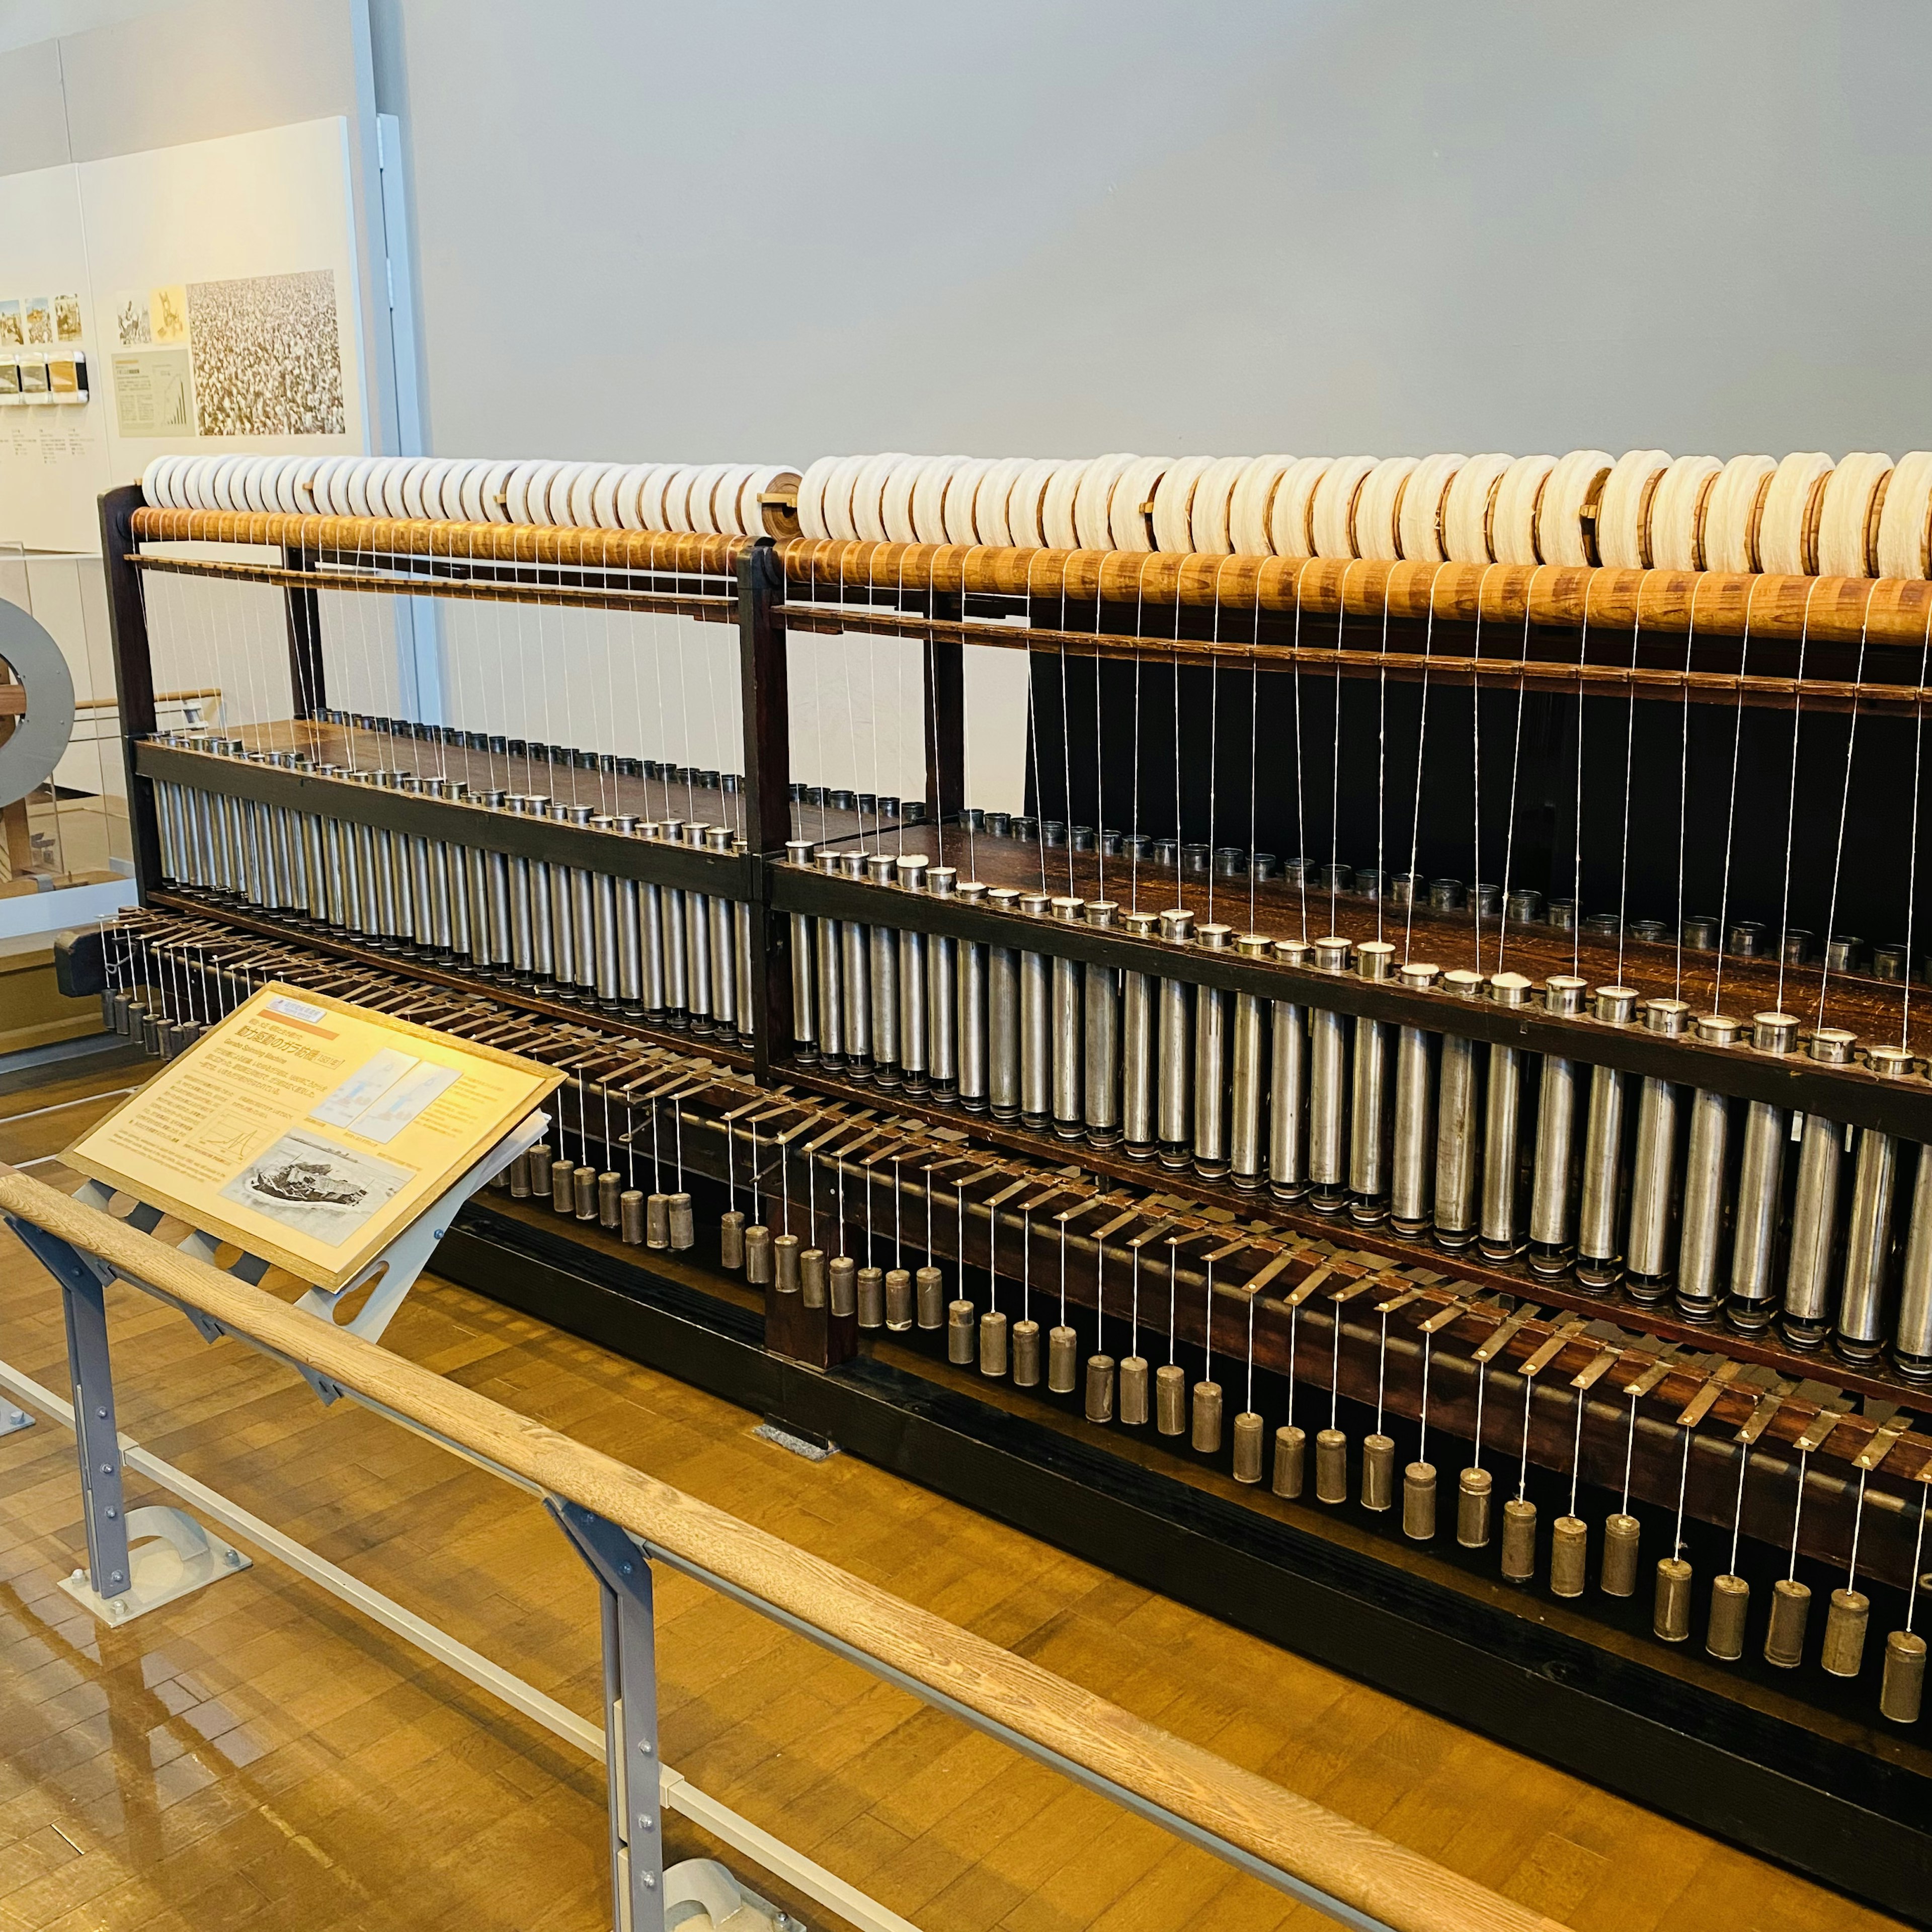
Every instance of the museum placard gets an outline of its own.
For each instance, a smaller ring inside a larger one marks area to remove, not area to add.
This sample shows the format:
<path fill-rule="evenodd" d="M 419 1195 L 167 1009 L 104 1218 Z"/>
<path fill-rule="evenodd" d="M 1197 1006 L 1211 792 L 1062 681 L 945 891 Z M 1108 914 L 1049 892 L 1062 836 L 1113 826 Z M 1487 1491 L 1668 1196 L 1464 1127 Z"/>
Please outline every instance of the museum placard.
<path fill-rule="evenodd" d="M 442 1191 L 554 1091 L 562 1076 L 538 1063 L 291 986 L 266 986 L 74 1143 L 61 1157 L 71 1167 L 328 1289 L 343 1287 Z"/>

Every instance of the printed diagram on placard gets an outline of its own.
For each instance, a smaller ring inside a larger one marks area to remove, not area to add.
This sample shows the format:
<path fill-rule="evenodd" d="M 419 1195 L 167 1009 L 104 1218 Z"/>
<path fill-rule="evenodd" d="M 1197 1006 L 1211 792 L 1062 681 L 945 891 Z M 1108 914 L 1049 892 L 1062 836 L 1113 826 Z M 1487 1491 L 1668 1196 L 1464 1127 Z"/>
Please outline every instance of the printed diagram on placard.
<path fill-rule="evenodd" d="M 238 1168 L 263 1139 L 265 1128 L 262 1120 L 251 1118 L 238 1108 L 221 1108 L 183 1138 L 183 1145 L 190 1150 L 205 1156 L 220 1168 Z"/>

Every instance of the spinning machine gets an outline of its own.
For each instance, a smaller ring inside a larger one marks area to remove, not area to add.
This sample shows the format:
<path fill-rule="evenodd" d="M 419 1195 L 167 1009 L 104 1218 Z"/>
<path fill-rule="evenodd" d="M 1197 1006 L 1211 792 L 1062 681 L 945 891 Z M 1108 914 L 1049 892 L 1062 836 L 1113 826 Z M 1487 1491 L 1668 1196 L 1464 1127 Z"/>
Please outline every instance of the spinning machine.
<path fill-rule="evenodd" d="M 1932 454 L 1690 458 L 1646 452 L 1387 459 L 826 458 L 806 467 L 170 458 L 102 504 L 143 904 L 99 936 L 112 1022 L 168 1054 L 266 978 L 316 987 L 534 1054 L 566 1070 L 554 1145 L 519 1163 L 445 1251 L 459 1276 L 902 1468 L 1119 1568 L 1926 1923 L 1925 1522 L 1932 1461 L 1932 901 L 1918 891 L 1932 604 Z M 1026 655 L 1024 791 L 995 808 L 982 788 L 1005 749 L 966 646 Z M 439 611 L 445 684 L 433 718 L 394 681 L 398 602 Z M 152 692 L 185 681 L 228 693 L 220 721 L 157 733 Z"/>

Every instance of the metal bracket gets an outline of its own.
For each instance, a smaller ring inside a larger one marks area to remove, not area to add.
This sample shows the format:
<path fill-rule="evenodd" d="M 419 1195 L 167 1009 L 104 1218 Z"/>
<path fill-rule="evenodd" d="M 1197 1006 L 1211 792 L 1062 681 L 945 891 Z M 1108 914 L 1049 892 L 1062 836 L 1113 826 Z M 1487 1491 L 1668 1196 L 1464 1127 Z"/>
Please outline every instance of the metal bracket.
<path fill-rule="evenodd" d="M 363 1340 L 377 1342 L 423 1270 L 464 1202 L 544 1138 L 551 1123 L 548 1113 L 534 1112 L 500 1139 L 350 1281 L 338 1291 L 310 1287 L 295 1306 L 325 1322 L 336 1322 L 336 1310 L 350 1297 L 375 1283 L 362 1307 L 348 1321 L 338 1324 Z M 336 1384 L 313 1371 L 303 1370 L 304 1376 L 324 1404 L 334 1402 L 342 1393 Z"/>
<path fill-rule="evenodd" d="M 0 1437 L 4 1437 L 35 1426 L 36 1418 L 26 1411 L 4 1402 L 0 1402 Z"/>
<path fill-rule="evenodd" d="M 76 1568 L 58 1587 L 111 1626 L 119 1626 L 229 1575 L 251 1567 L 250 1559 L 237 1548 L 209 1532 L 184 1511 L 172 1506 L 156 1505 L 134 1509 L 125 1518 L 130 1581 L 117 1596 L 106 1598 L 94 1588 L 86 1570 Z"/>
<path fill-rule="evenodd" d="M 616 1932 L 666 1932 L 651 1568 L 643 1551 L 626 1531 L 582 1506 L 549 1496 L 544 1505 L 599 1581 L 602 1607 L 612 1887 Z"/>
<path fill-rule="evenodd" d="M 551 1118 L 542 1111 L 533 1113 L 494 1144 L 346 1284 L 335 1291 L 312 1286 L 294 1305 L 323 1322 L 336 1322 L 336 1312 L 349 1298 L 375 1285 L 362 1306 L 341 1326 L 364 1340 L 378 1341 L 416 1282 L 464 1203 L 545 1136 Z M 230 1332 L 218 1319 L 175 1300 L 146 1282 L 134 1280 L 131 1284 L 178 1308 L 211 1343 Z M 223 1242 L 207 1232 L 192 1231 L 177 1246 L 187 1255 L 213 1265 Z M 244 1252 L 226 1266 L 225 1271 L 250 1285 L 259 1283 L 268 1268 L 266 1259 Z M 343 1392 L 331 1379 L 299 1364 L 293 1364 L 325 1406 L 334 1402 Z M 142 1202 L 123 1218 L 126 1225 L 150 1234 L 164 1217 L 163 1209 Z M 89 1180 L 74 1196 L 84 1204 L 108 1211 L 114 1190 Z M 116 1270 L 92 1257 L 78 1254 L 75 1258 L 104 1282 L 118 1278 Z"/>

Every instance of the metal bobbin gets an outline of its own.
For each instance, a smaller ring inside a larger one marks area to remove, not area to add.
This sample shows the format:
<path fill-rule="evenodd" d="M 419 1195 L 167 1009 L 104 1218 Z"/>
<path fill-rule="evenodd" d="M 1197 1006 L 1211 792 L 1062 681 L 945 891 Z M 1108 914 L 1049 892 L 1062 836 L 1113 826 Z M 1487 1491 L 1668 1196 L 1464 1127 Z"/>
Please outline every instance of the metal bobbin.
<path fill-rule="evenodd" d="M 1318 1430 L 1316 1438 L 1316 1492 L 1318 1500 L 1326 1504 L 1340 1504 L 1347 1500 L 1347 1437 L 1339 1428 L 1329 1427 Z"/>
<path fill-rule="evenodd" d="M 1048 1337 L 1048 1387 L 1051 1392 L 1060 1394 L 1072 1394 L 1076 1387 L 1078 1366 L 1076 1333 L 1071 1327 L 1060 1324 L 1050 1330 Z"/>
<path fill-rule="evenodd" d="M 1168 1364 L 1158 1367 L 1154 1374 L 1156 1426 L 1159 1433 L 1176 1437 L 1184 1433 L 1186 1429 L 1185 1374 L 1178 1364 Z"/>
<path fill-rule="evenodd" d="M 1707 1654 L 1719 1660 L 1735 1661 L 1742 1658 L 1750 1588 L 1744 1578 L 1727 1573 L 1714 1579 L 1706 1646 Z"/>
<path fill-rule="evenodd" d="M 552 1151 L 548 1142 L 539 1143 L 530 1150 L 528 1156 L 528 1184 L 532 1198 L 548 1198 L 551 1193 Z"/>
<path fill-rule="evenodd" d="M 879 1268 L 868 1265 L 858 1269 L 856 1280 L 857 1327 L 862 1330 L 876 1330 L 884 1325 L 884 1274 Z"/>
<path fill-rule="evenodd" d="M 1096 1424 L 1112 1421 L 1114 1414 L 1116 1372 L 1114 1358 L 1102 1353 L 1089 1357 L 1086 1366 L 1083 1410 L 1086 1420 Z"/>
<path fill-rule="evenodd" d="M 1248 1410 L 1235 1416 L 1232 1427 L 1232 1473 L 1235 1481 L 1246 1484 L 1258 1484 L 1262 1478 L 1264 1424 L 1260 1414 Z"/>
<path fill-rule="evenodd" d="M 1392 1438 L 1377 1432 L 1364 1437 L 1360 1499 L 1364 1508 L 1377 1512 L 1386 1511 L 1393 1507 L 1395 1444 Z"/>
<path fill-rule="evenodd" d="M 983 1375 L 994 1378 L 1004 1376 L 1007 1371 L 1009 1350 L 1009 1323 L 1007 1316 L 1000 1311 L 990 1310 L 980 1317 L 978 1342 L 980 1370 Z"/>
<path fill-rule="evenodd" d="M 1459 1544 L 1467 1549 L 1486 1546 L 1490 1538 L 1490 1510 L 1492 1484 L 1490 1472 L 1471 1466 L 1462 1471 L 1459 1480 L 1456 1534 Z"/>
<path fill-rule="evenodd" d="M 775 1269 L 774 1287 L 779 1294 L 796 1294 L 800 1292 L 802 1239 L 796 1235 L 784 1232 L 772 1238 L 771 1246 Z"/>
<path fill-rule="evenodd" d="M 799 1278 L 802 1306 L 811 1310 L 825 1308 L 827 1298 L 827 1256 L 824 1250 L 815 1246 L 802 1250 L 799 1256 Z"/>
<path fill-rule="evenodd" d="M 694 1246 L 695 1235 L 692 1198 L 688 1192 L 677 1192 L 668 1197 L 669 1244 L 672 1250 L 686 1250 Z"/>
<path fill-rule="evenodd" d="M 619 1204 L 620 1240 L 627 1245 L 644 1245 L 646 1238 L 644 1198 L 640 1191 L 632 1188 L 620 1193 Z"/>
<path fill-rule="evenodd" d="M 944 1282 L 940 1269 L 930 1263 L 917 1269 L 914 1277 L 916 1301 L 916 1321 L 919 1329 L 936 1331 L 944 1324 Z"/>
<path fill-rule="evenodd" d="M 773 1280 L 773 1238 L 768 1227 L 755 1224 L 746 1227 L 744 1235 L 745 1275 L 748 1286 L 766 1286 Z"/>
<path fill-rule="evenodd" d="M 1414 1461 L 1406 1466 L 1403 1476 L 1402 1529 L 1406 1537 L 1418 1542 L 1432 1540 L 1437 1527 L 1437 1474 L 1434 1466 L 1424 1461 Z"/>
<path fill-rule="evenodd" d="M 1846 1678 L 1857 1677 L 1862 1666 L 1870 1613 L 1870 1600 L 1864 1593 L 1852 1587 L 1834 1589 L 1828 1602 L 1827 1619 L 1820 1660 L 1821 1667 L 1829 1674 Z"/>
<path fill-rule="evenodd" d="M 1534 1575 L 1538 1514 L 1535 1504 L 1521 1497 L 1508 1499 L 1503 1505 L 1501 1570 L 1504 1579 L 1514 1582 L 1528 1582 Z"/>
<path fill-rule="evenodd" d="M 1010 1333 L 1013 1382 L 1017 1387 L 1037 1387 L 1040 1378 L 1040 1330 L 1037 1322 L 1024 1320 L 1013 1324 Z"/>
<path fill-rule="evenodd" d="M 720 1217 L 720 1262 L 725 1269 L 735 1271 L 745 1264 L 745 1233 L 747 1217 L 741 1210 L 729 1209 Z"/>
<path fill-rule="evenodd" d="M 1619 1511 L 1606 1517 L 1604 1526 L 1604 1544 L 1600 1577 L 1600 1588 L 1606 1594 L 1626 1598 L 1634 1594 L 1636 1590 L 1641 1529 L 1636 1518 Z"/>
<path fill-rule="evenodd" d="M 620 1208 L 621 1178 L 614 1172 L 606 1172 L 596 1176 L 597 1218 L 600 1225 L 607 1228 L 616 1228 L 620 1226 Z"/>
<path fill-rule="evenodd" d="M 522 1200 L 530 1197 L 530 1155 L 526 1153 L 518 1156 L 511 1162 L 508 1172 L 508 1190 L 512 1198 Z"/>
<path fill-rule="evenodd" d="M 1550 1581 L 1552 1594 L 1559 1598 L 1574 1598 L 1583 1595 L 1587 1581 L 1588 1530 L 1583 1519 L 1567 1514 L 1556 1520 L 1552 1526 Z"/>
<path fill-rule="evenodd" d="M 1191 1446 L 1197 1453 L 1217 1454 L 1221 1447 L 1223 1418 L 1223 1394 L 1220 1386 L 1212 1382 L 1197 1382 L 1191 1393 L 1190 1437 Z"/>
<path fill-rule="evenodd" d="M 1881 1714 L 1891 1721 L 1906 1725 L 1917 1722 L 1921 1711 L 1926 1666 L 1926 1643 L 1917 1634 L 1901 1630 L 1892 1632 L 1887 1639 L 1880 1702 Z"/>
<path fill-rule="evenodd" d="M 948 1360 L 956 1366 L 970 1365 L 974 1360 L 976 1318 L 975 1306 L 972 1301 L 957 1298 L 948 1304 L 946 1326 Z"/>
<path fill-rule="evenodd" d="M 568 1216 L 574 1212 L 574 1192 L 572 1180 L 575 1172 L 574 1163 L 560 1156 L 550 1162 L 548 1192 L 554 1213 Z"/>
<path fill-rule="evenodd" d="M 1304 1491 L 1306 1467 L 1306 1431 L 1298 1425 L 1283 1425 L 1276 1430 L 1270 1487 L 1275 1495 L 1288 1499 L 1298 1499 Z"/>
<path fill-rule="evenodd" d="M 884 1281 L 886 1326 L 890 1332 L 904 1333 L 914 1327 L 913 1277 L 910 1272 L 900 1267 L 886 1271 Z"/>
<path fill-rule="evenodd" d="M 1808 1586 L 1792 1578 L 1779 1579 L 1774 1586 L 1770 1618 L 1766 1639 L 1764 1655 L 1767 1662 L 1779 1668 L 1796 1668 L 1802 1660 L 1811 1593 Z"/>
<path fill-rule="evenodd" d="M 646 1204 L 646 1244 L 650 1249 L 659 1250 L 668 1250 L 670 1245 L 670 1196 L 655 1192 L 647 1197 Z"/>
<path fill-rule="evenodd" d="M 1684 1642 L 1690 1635 L 1693 1574 L 1691 1564 L 1679 1556 L 1660 1559 L 1656 1568 L 1653 1612 L 1653 1634 L 1664 1642 Z"/>
<path fill-rule="evenodd" d="M 833 1317 L 850 1318 L 855 1315 L 856 1304 L 856 1262 L 851 1256 L 842 1256 L 831 1258 L 827 1270 L 829 1310 Z"/>
<path fill-rule="evenodd" d="M 1119 1420 L 1124 1426 L 1144 1426 L 1149 1419 L 1149 1366 L 1145 1358 L 1136 1356 L 1123 1359 L 1119 1366 L 1118 1380 Z"/>
<path fill-rule="evenodd" d="M 595 1222 L 598 1217 L 597 1171 L 586 1164 L 576 1167 L 572 1175 L 572 1194 L 575 1219 L 581 1222 Z"/>

